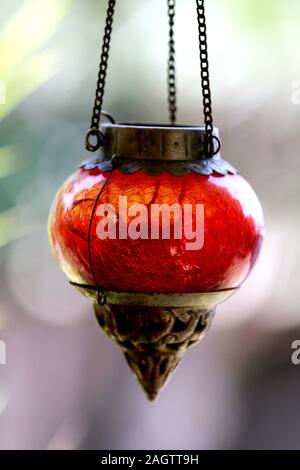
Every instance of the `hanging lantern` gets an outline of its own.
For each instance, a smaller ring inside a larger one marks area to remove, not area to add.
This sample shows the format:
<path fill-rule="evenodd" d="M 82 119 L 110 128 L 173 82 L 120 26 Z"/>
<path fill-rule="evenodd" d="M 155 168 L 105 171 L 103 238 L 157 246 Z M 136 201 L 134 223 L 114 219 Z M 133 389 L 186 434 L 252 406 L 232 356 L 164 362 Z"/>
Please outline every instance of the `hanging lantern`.
<path fill-rule="evenodd" d="M 241 285 L 253 267 L 259 253 L 264 234 L 262 209 L 254 191 L 232 166 L 221 158 L 218 130 L 213 126 L 208 68 L 204 0 L 197 1 L 205 126 L 176 126 L 175 56 L 174 33 L 175 1 L 168 1 L 170 26 L 169 59 L 169 97 L 170 125 L 128 124 L 115 123 L 111 117 L 102 111 L 102 105 L 115 1 L 110 0 L 109 4 L 92 125 L 86 139 L 87 149 L 93 151 L 100 149 L 99 156 L 86 162 L 70 177 L 56 196 L 49 220 L 50 238 L 59 263 L 73 285 L 93 301 L 97 320 L 104 332 L 123 349 L 128 363 L 149 398 L 153 400 L 177 366 L 186 350 L 204 337 L 210 325 L 217 305 L 231 296 Z M 100 125 L 101 114 L 109 118 L 109 122 Z"/>

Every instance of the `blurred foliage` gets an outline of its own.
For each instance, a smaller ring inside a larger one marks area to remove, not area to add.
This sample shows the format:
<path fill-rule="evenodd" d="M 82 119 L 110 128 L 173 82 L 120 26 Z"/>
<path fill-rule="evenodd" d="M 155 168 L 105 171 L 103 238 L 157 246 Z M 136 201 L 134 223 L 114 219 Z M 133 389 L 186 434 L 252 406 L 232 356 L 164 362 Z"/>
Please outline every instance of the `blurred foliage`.
<path fill-rule="evenodd" d="M 25 98 L 51 78 L 58 72 L 59 68 L 56 51 L 50 47 L 43 48 L 55 33 L 70 10 L 72 5 L 72 0 L 53 0 L 49 1 L 39 0 L 25 0 L 17 11 L 5 24 L 0 33 L 0 79 L 4 83 L 5 97 L 5 102 L 0 105 L 0 121 L 7 117 Z M 19 226 L 19 209 L 14 207 L 0 213 L 0 248 L 23 234 Z M 0 147 L 0 178 L 4 178 L 18 171 L 24 166 L 18 162 L 14 145 L 4 147 Z"/>
<path fill-rule="evenodd" d="M 23 167 L 18 160 L 18 156 L 14 145 L 10 145 L 12 146 L 0 147 L 0 179 L 9 176 L 14 173 L 17 169 L 20 169 L 20 167 Z"/>
<path fill-rule="evenodd" d="M 29 94 L 53 76 L 58 70 L 55 51 L 49 48 L 41 52 L 39 50 L 53 35 L 70 9 L 71 5 L 71 0 L 52 0 L 51 2 L 42 0 L 27 0 L 16 13 L 5 25 L 0 35 L 0 74 L 1 80 L 5 83 L 7 99 L 5 105 L 0 106 L 0 120 L 5 117 Z"/>
<path fill-rule="evenodd" d="M 285 2 L 281 0 L 226 0 L 226 2 L 222 2 L 222 6 L 229 10 L 232 17 L 238 23 L 241 28 L 249 27 L 253 33 L 254 27 L 256 32 L 270 33 L 276 33 L 277 29 L 281 28 L 283 19 L 289 17 L 294 17 L 300 14 L 300 4 L 299 0 L 289 0 Z"/>
<path fill-rule="evenodd" d="M 23 209 L 20 207 L 14 207 L 6 211 L 0 212 L 0 248 L 1 248 L 13 240 L 22 237 L 26 232 L 21 228 L 22 224 L 20 223 L 22 216 Z"/>

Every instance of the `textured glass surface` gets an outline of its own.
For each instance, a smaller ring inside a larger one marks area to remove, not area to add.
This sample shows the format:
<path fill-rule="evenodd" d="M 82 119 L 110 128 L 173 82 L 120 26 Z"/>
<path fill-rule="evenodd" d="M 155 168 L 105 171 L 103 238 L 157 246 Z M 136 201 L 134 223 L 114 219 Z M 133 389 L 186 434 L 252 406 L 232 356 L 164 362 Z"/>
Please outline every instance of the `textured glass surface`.
<path fill-rule="evenodd" d="M 263 217 L 260 204 L 254 192 L 249 185 L 240 175 L 212 176 L 202 176 L 192 173 L 185 176 L 178 177 L 165 173 L 159 176 L 148 176 L 143 171 L 130 175 L 121 174 L 118 170 L 114 171 L 97 204 L 109 203 L 118 209 L 118 196 L 127 196 L 129 206 L 134 203 L 143 203 L 150 209 L 151 204 L 204 204 L 204 247 L 199 250 L 186 250 L 186 239 L 175 240 L 172 229 L 170 240 L 132 239 L 99 240 L 96 233 L 96 227 L 102 216 L 94 215 L 91 227 L 91 255 L 95 278 L 92 273 L 88 251 L 88 233 L 91 216 L 96 199 L 110 173 L 101 173 L 98 169 L 88 170 L 80 169 L 63 185 L 54 202 L 49 222 L 51 240 L 57 257 L 62 267 L 72 281 L 99 285 L 104 289 L 142 292 L 183 293 L 208 291 L 239 286 L 249 273 L 257 258 L 263 237 Z"/>

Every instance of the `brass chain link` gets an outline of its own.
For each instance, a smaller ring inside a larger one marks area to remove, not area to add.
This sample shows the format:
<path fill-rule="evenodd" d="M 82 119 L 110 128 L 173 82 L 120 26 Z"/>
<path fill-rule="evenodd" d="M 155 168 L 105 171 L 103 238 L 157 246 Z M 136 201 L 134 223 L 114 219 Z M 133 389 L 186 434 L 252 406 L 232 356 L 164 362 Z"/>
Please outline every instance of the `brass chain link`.
<path fill-rule="evenodd" d="M 116 0 L 109 0 L 108 4 L 104 35 L 98 76 L 96 93 L 90 128 L 86 136 L 86 149 L 93 152 L 98 150 L 103 144 L 103 137 L 99 128 L 101 116 L 105 87 L 109 54 L 113 24 L 113 20 L 116 2 Z"/>
<path fill-rule="evenodd" d="M 219 152 L 221 144 L 218 138 L 213 135 L 214 125 L 213 127 L 212 105 L 210 84 L 209 71 L 208 51 L 207 44 L 207 33 L 205 9 L 205 0 L 196 0 L 199 40 L 200 63 L 201 67 L 201 80 L 203 100 L 203 109 L 205 128 L 205 154 L 208 158 L 212 157 Z M 217 143 L 216 149 L 214 145 L 214 141 L 218 142 Z"/>
<path fill-rule="evenodd" d="M 175 57 L 175 39 L 174 34 L 175 18 L 175 14 L 176 0 L 167 0 L 168 9 L 169 25 L 169 46 L 168 69 L 168 96 L 169 114 L 169 118 L 171 125 L 176 125 L 176 115 L 177 111 L 176 98 L 176 80 Z"/>

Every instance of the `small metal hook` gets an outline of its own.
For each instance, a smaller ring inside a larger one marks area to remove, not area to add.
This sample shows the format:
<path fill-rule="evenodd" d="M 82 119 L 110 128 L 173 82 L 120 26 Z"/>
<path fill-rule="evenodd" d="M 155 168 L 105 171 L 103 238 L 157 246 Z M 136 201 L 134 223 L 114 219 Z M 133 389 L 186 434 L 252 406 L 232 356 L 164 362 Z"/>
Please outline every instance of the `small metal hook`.
<path fill-rule="evenodd" d="M 207 135 L 205 136 L 204 147 L 204 157 L 207 158 L 211 158 L 218 154 L 221 148 L 221 142 L 219 138 L 215 135 Z M 216 145 L 213 143 L 216 142 Z"/>
<path fill-rule="evenodd" d="M 98 129 L 94 129 L 92 128 L 87 132 L 85 141 L 86 145 L 86 149 L 91 152 L 94 152 L 104 145 L 104 136 L 100 130 Z"/>
<path fill-rule="evenodd" d="M 87 151 L 94 152 L 104 145 L 104 141 L 105 141 L 103 133 L 101 132 L 99 128 L 93 127 L 87 132 L 85 142 Z M 109 113 L 105 111 L 101 111 L 101 117 L 103 116 L 104 117 L 113 124 L 115 124 L 115 120 L 114 119 Z"/>

